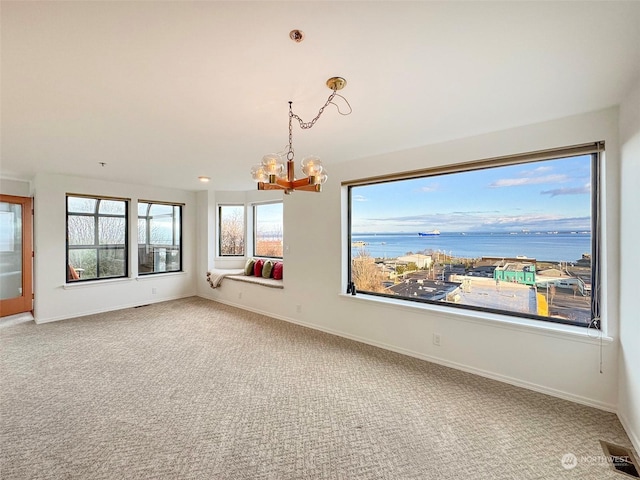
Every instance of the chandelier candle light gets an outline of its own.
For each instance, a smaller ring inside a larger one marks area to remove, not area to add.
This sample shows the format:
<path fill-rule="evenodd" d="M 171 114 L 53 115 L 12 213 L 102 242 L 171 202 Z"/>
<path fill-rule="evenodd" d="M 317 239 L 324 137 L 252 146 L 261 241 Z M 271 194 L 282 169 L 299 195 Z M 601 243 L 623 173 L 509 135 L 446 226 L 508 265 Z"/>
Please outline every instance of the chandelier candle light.
<path fill-rule="evenodd" d="M 285 195 L 297 190 L 319 192 L 327 179 L 327 175 L 323 168 L 321 160 L 316 156 L 308 156 L 302 159 L 301 165 L 305 178 L 295 179 L 294 151 L 292 145 L 292 123 L 294 119 L 298 121 L 301 129 L 310 129 L 320 117 L 327 106 L 332 103 L 335 96 L 339 96 L 348 104 L 342 96 L 336 93 L 346 85 L 346 79 L 339 77 L 332 77 L 325 83 L 333 92 L 328 98 L 325 104 L 319 111 L 316 117 L 309 122 L 305 122 L 296 114 L 292 110 L 292 102 L 289 100 L 289 141 L 287 151 L 279 154 L 269 154 L 264 156 L 261 163 L 253 166 L 251 170 L 252 178 L 258 183 L 258 190 L 284 190 Z M 347 113 L 341 113 L 338 106 L 338 112 L 344 115 L 350 114 L 351 110 Z"/>

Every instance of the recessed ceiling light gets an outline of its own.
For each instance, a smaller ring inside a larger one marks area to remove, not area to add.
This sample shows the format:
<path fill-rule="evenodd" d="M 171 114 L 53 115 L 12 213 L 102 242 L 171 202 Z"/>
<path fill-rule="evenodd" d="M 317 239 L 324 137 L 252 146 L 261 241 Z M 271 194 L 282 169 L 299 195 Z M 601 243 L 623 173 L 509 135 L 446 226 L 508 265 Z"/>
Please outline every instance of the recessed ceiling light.
<path fill-rule="evenodd" d="M 198 178 L 201 182 L 206 183 L 210 181 L 210 177 L 204 176 L 199 176 Z"/>

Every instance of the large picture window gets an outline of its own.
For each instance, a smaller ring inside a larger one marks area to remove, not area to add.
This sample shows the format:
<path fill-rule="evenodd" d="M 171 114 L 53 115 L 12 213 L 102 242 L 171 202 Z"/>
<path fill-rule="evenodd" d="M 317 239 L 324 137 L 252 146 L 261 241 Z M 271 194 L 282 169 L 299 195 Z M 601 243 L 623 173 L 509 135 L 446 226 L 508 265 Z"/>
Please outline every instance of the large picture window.
<path fill-rule="evenodd" d="M 587 327 L 599 327 L 599 205 L 598 198 L 600 143 L 563 150 L 476 163 L 413 174 L 409 177 L 383 178 L 349 185 L 349 286 L 357 292 L 466 309 L 479 310 Z"/>
<path fill-rule="evenodd" d="M 254 255 L 262 257 L 282 258 L 283 254 L 283 202 L 276 202 L 278 203 L 258 204 L 253 206 L 254 218 Z"/>
<path fill-rule="evenodd" d="M 138 271 L 139 275 L 170 272 L 177 272 L 182 270 L 182 205 L 145 201 L 138 201 Z"/>
<path fill-rule="evenodd" d="M 75 195 L 67 195 L 66 199 L 67 209 L 67 261 L 66 274 L 67 282 L 123 277 L 128 275 L 127 249 L 128 199 L 103 198 Z"/>
<path fill-rule="evenodd" d="M 244 256 L 245 252 L 245 209 L 244 205 L 219 205 L 218 211 L 219 229 L 218 227 L 219 249 L 219 256 Z"/>

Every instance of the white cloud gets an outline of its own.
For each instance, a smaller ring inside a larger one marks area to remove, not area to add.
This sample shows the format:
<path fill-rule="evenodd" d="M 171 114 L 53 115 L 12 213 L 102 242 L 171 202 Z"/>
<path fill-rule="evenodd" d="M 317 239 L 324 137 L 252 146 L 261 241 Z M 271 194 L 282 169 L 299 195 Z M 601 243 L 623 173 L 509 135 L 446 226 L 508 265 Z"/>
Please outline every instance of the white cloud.
<path fill-rule="evenodd" d="M 588 230 L 590 226 L 590 216 L 570 217 L 554 214 L 539 214 L 507 215 L 488 211 L 486 212 L 457 212 L 446 214 L 429 214 L 398 217 L 370 218 L 355 220 L 353 226 L 355 231 L 362 232 L 366 231 L 377 232 L 399 232 L 404 231 L 413 232 L 436 229 L 446 232 L 465 231 L 493 231 L 497 232 L 512 231 L 518 231 L 525 228 L 532 231 L 565 230 Z"/>
<path fill-rule="evenodd" d="M 425 185 L 419 188 L 418 191 L 428 193 L 440 190 L 440 185 L 436 183 L 428 185 Z"/>
<path fill-rule="evenodd" d="M 567 188 L 562 188 L 549 190 L 540 192 L 543 195 L 549 195 L 553 197 L 561 195 L 574 195 L 591 194 L 591 187 L 589 183 L 581 187 Z"/>
<path fill-rule="evenodd" d="M 566 174 L 551 174 L 553 175 L 536 176 L 532 177 L 514 178 L 500 179 L 495 181 L 488 186 L 491 188 L 496 188 L 516 186 L 529 185 L 548 183 L 561 183 L 571 180 Z"/>

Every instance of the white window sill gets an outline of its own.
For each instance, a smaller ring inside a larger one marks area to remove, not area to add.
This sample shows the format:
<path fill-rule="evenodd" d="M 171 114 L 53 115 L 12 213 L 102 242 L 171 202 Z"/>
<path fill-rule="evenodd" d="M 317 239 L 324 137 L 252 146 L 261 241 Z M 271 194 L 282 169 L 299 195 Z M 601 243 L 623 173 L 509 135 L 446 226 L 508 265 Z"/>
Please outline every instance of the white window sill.
<path fill-rule="evenodd" d="M 414 312 L 432 313 L 443 316 L 455 317 L 460 320 L 502 328 L 523 331 L 581 342 L 598 344 L 601 340 L 607 343 L 613 343 L 614 339 L 597 330 L 574 326 L 517 317 L 513 317 L 493 313 L 420 303 L 359 293 L 355 295 L 340 293 L 339 296 L 345 299 L 372 304 L 376 304 L 381 307 L 395 310 L 399 309 Z"/>
<path fill-rule="evenodd" d="M 131 277 L 130 277 L 96 280 L 82 281 L 64 284 L 63 289 L 72 289 L 96 286 L 107 284 L 135 281 L 142 281 L 175 276 L 186 275 L 188 272 L 181 271 L 179 272 L 173 272 L 161 273 Z"/>
<path fill-rule="evenodd" d="M 90 287 L 107 284 L 129 282 L 134 279 L 131 277 L 125 277 L 123 278 L 119 278 L 96 280 L 85 281 L 81 281 L 70 283 L 65 283 L 63 286 L 64 289 L 73 289 L 86 287 Z"/>
<path fill-rule="evenodd" d="M 152 273 L 147 274 L 135 276 L 135 281 L 141 281 L 154 279 L 159 278 L 176 276 L 185 275 L 188 273 L 184 271 L 179 271 L 175 272 Z"/>

